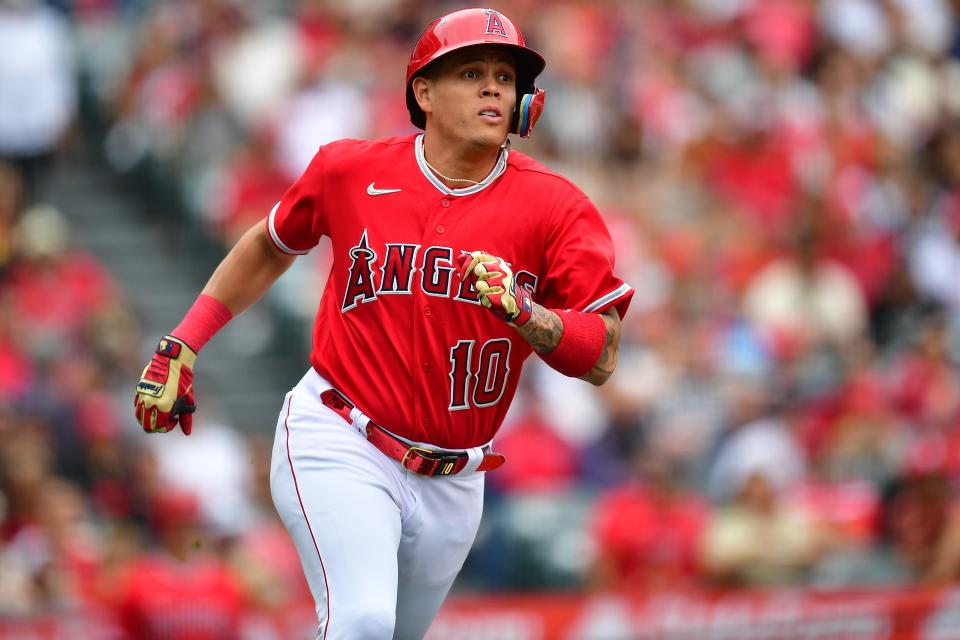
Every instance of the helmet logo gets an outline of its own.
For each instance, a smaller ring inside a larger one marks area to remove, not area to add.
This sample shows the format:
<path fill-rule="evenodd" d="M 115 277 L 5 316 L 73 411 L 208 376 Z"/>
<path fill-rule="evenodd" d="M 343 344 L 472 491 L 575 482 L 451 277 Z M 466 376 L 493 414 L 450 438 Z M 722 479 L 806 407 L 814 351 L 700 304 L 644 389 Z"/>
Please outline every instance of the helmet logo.
<path fill-rule="evenodd" d="M 505 38 L 509 37 L 504 26 L 499 13 L 497 11 L 490 9 L 486 9 L 485 12 L 487 16 L 487 22 L 485 34 L 495 34 Z"/>

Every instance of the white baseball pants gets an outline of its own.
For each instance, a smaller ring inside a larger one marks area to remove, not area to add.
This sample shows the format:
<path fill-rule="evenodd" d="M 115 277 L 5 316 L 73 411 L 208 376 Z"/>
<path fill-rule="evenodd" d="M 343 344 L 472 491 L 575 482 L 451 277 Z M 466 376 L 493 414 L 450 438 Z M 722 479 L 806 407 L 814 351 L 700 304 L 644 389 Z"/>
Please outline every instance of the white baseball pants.
<path fill-rule="evenodd" d="M 413 474 L 375 448 L 357 429 L 357 420 L 352 426 L 322 403 L 319 393 L 331 387 L 312 367 L 296 387 L 287 394 L 278 422 L 272 458 L 271 487 L 274 504 L 296 546 L 314 599 L 319 622 L 317 640 L 411 640 L 423 637 L 459 571 L 474 540 L 482 512 L 483 472 L 441 477 L 427 477 Z"/>

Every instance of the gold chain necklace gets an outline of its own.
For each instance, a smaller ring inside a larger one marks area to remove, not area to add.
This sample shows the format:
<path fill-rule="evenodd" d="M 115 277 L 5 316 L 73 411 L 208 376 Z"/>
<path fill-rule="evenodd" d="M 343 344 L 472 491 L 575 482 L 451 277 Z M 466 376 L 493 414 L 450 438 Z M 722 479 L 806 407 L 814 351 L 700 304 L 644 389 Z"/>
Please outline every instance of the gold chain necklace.
<path fill-rule="evenodd" d="M 429 163 L 424 156 L 424 162 L 436 175 L 445 180 L 452 182 L 465 182 L 474 185 L 480 184 L 480 182 L 469 179 L 451 178 L 443 174 Z"/>
<path fill-rule="evenodd" d="M 464 182 L 473 185 L 478 185 L 482 183 L 482 181 L 475 181 L 470 179 L 454 178 L 449 177 L 443 174 L 428 162 L 424 153 L 423 156 L 424 163 L 438 176 L 443 179 L 452 182 Z M 508 138 L 501 147 L 500 153 L 498 156 L 497 163 L 499 163 L 500 157 L 505 149 L 510 150 L 510 142 Z"/>

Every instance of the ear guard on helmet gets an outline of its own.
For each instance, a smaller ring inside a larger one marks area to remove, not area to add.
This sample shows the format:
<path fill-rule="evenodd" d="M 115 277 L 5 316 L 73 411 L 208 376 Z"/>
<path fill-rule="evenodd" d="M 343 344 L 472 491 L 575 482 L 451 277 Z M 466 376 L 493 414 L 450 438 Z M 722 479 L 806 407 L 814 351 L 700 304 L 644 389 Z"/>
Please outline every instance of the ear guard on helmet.
<path fill-rule="evenodd" d="M 522 95 L 516 107 L 510 129 L 510 133 L 515 133 L 525 138 L 530 136 L 544 108 L 545 102 L 545 91 L 539 88 L 533 87 L 533 93 L 529 93 Z"/>

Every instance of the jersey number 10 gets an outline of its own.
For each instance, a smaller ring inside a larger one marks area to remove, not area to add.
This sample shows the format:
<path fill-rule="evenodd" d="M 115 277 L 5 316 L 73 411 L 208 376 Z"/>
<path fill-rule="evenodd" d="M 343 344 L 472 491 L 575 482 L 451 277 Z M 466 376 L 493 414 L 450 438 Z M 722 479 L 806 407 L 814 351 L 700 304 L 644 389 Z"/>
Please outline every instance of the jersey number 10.
<path fill-rule="evenodd" d="M 451 370 L 448 375 L 451 381 L 449 410 L 454 411 L 468 409 L 472 407 L 488 407 L 496 404 L 502 397 L 510 371 L 509 360 L 511 345 L 509 340 L 501 338 L 485 341 L 477 353 L 475 340 L 460 340 L 450 351 Z"/>

